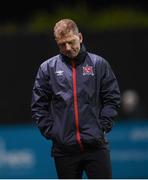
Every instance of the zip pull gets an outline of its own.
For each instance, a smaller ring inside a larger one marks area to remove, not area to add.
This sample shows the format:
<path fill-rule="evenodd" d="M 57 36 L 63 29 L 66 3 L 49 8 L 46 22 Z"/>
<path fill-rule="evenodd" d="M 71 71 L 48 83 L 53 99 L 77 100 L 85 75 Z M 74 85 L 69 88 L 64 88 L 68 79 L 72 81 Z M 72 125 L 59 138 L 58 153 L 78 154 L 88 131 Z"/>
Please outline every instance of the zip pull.
<path fill-rule="evenodd" d="M 75 61 L 77 60 L 73 59 L 72 58 L 71 63 L 73 68 L 76 68 L 76 62 Z"/>

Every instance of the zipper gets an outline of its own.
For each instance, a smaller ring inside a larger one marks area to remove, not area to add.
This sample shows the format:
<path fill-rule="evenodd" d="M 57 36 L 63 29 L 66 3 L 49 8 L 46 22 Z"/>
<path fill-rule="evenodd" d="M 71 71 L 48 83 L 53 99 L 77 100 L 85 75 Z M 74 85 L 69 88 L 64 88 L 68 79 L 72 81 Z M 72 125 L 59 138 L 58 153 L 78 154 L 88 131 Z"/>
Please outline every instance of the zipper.
<path fill-rule="evenodd" d="M 74 112 L 75 116 L 76 132 L 76 140 L 78 144 L 79 144 L 82 151 L 84 150 L 83 144 L 82 144 L 80 136 L 79 122 L 79 118 L 78 105 L 77 91 L 77 87 L 76 72 L 76 65 L 73 59 L 72 61 L 72 72 L 73 88 L 74 104 Z"/>

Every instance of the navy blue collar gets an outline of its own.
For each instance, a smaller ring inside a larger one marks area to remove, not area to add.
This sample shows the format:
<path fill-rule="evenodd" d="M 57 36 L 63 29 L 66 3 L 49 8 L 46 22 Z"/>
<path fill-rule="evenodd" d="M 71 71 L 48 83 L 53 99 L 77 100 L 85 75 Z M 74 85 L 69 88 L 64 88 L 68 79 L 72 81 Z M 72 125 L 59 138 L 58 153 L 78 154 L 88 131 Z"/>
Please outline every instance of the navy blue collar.
<path fill-rule="evenodd" d="M 78 65 L 84 62 L 85 59 L 87 54 L 86 49 L 84 45 L 85 44 L 81 44 L 81 46 L 80 50 L 78 54 L 75 58 L 76 61 L 76 65 Z M 60 54 L 62 57 L 62 61 L 63 59 L 66 63 L 71 64 L 72 59 L 71 59 L 68 57 L 62 54 Z"/>

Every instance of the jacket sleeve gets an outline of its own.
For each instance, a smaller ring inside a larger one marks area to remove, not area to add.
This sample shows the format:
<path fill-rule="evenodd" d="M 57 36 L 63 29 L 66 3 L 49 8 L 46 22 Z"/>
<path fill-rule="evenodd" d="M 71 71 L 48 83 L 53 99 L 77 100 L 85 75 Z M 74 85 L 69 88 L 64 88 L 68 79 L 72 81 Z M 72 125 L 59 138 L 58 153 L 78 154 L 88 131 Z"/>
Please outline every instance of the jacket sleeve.
<path fill-rule="evenodd" d="M 102 106 L 99 117 L 101 122 L 101 124 L 103 131 L 107 133 L 108 132 L 112 129 L 113 124 L 114 120 L 118 113 L 118 110 L 120 106 L 120 92 L 117 80 L 111 68 L 111 67 L 107 61 L 103 59 L 102 64 L 102 68 L 101 85 L 100 94 L 102 105 Z"/>
<path fill-rule="evenodd" d="M 51 110 L 50 106 L 51 98 L 51 90 L 48 82 L 49 77 L 44 73 L 43 68 L 42 69 L 40 65 L 40 67 L 37 74 L 34 85 L 32 93 L 31 112 L 32 110 L 32 119 L 35 120 L 36 123 L 41 132 L 42 135 L 49 139 L 51 138 L 51 131 L 53 123 L 53 119 L 51 115 Z"/>

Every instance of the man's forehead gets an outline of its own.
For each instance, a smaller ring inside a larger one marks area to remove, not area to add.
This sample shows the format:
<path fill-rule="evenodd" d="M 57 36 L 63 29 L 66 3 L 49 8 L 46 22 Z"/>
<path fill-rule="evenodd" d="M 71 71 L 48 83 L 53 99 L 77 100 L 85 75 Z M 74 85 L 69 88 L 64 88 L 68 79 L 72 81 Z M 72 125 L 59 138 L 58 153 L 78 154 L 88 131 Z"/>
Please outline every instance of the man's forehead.
<path fill-rule="evenodd" d="M 56 41 L 60 42 L 71 41 L 77 39 L 78 39 L 78 35 L 76 35 L 72 33 L 68 33 L 68 34 L 56 36 Z"/>
<path fill-rule="evenodd" d="M 75 33 L 71 30 L 60 29 L 60 30 L 55 31 L 55 36 L 58 37 L 65 37 L 70 36 L 74 34 Z"/>

